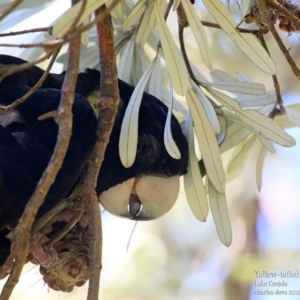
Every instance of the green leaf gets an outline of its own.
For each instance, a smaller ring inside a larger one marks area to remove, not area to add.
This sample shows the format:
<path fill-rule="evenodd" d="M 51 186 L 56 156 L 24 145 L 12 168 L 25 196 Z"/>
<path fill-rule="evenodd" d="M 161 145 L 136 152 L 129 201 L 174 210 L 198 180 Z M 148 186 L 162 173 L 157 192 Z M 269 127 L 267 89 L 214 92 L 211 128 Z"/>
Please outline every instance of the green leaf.
<path fill-rule="evenodd" d="M 266 93 L 264 84 L 249 82 L 229 81 L 225 81 L 223 82 L 214 83 L 210 83 L 204 84 L 207 86 L 220 89 L 223 90 L 229 91 L 235 93 L 239 93 L 255 95 L 263 95 Z"/>
<path fill-rule="evenodd" d="M 257 39 L 251 34 L 245 34 L 241 35 L 236 28 L 236 25 L 233 21 L 226 6 L 219 1 L 213 0 L 202 0 L 203 3 L 208 10 L 212 15 L 216 21 L 233 42 L 263 71 L 267 73 L 272 75 L 276 73 L 276 67 L 273 61 L 269 55 Z"/>
<path fill-rule="evenodd" d="M 232 76 L 221 70 L 215 69 L 210 72 L 210 74 L 212 79 L 214 83 L 222 82 L 226 81 L 237 82 L 238 80 Z"/>
<path fill-rule="evenodd" d="M 235 146 L 248 137 L 251 133 L 248 129 L 241 125 L 237 123 L 233 123 L 235 124 L 230 125 L 227 131 L 226 137 L 223 143 L 221 144 L 220 149 L 220 150 L 222 153 L 230 149 Z"/>
<path fill-rule="evenodd" d="M 218 134 L 221 130 L 221 128 L 220 123 L 215 110 L 213 106 L 200 87 L 198 85 L 197 86 L 193 80 L 190 80 L 190 83 L 193 90 L 196 94 L 204 109 L 207 117 L 208 118 L 213 129 L 216 134 Z"/>
<path fill-rule="evenodd" d="M 238 101 L 242 108 L 243 107 L 257 107 L 273 104 L 274 107 L 276 103 L 276 96 L 275 91 L 270 91 L 272 92 L 267 92 L 266 94 L 259 96 L 261 95 L 255 95 L 257 96 L 251 95 L 241 95 L 234 99 L 237 101 Z"/>
<path fill-rule="evenodd" d="M 171 130 L 171 122 L 173 103 L 173 92 L 172 94 L 173 89 L 171 86 L 170 93 L 170 99 L 168 108 L 168 112 L 165 126 L 164 131 L 164 142 L 166 149 L 170 156 L 174 158 L 175 159 L 180 159 L 181 157 L 181 155 L 180 151 L 177 146 L 176 143 L 173 138 Z"/>
<path fill-rule="evenodd" d="M 249 152 L 250 152 L 253 145 L 256 140 L 257 142 L 257 140 L 253 134 L 251 134 L 248 139 L 239 144 L 238 146 L 234 148 L 234 152 L 230 158 L 230 162 L 228 163 L 227 172 L 227 180 L 229 181 L 236 177 L 243 171 L 246 161 Z"/>
<path fill-rule="evenodd" d="M 160 14 L 163 15 L 166 7 L 166 1 L 160 0 L 156 0 L 156 4 L 159 6 Z M 152 14 L 149 21 L 149 27 L 153 29 L 154 28 L 157 26 L 156 23 L 156 14 Z"/>
<path fill-rule="evenodd" d="M 190 27 L 192 31 L 199 48 L 200 51 L 204 62 L 206 66 L 210 69 L 212 68 L 212 63 L 211 58 L 209 53 L 210 51 L 208 42 L 206 34 L 203 26 L 201 22 L 199 17 L 197 15 L 194 8 L 191 3 L 190 0 L 181 0 L 181 3 L 183 7 Z"/>
<path fill-rule="evenodd" d="M 151 28 L 149 25 L 149 22 L 152 14 L 154 14 L 153 9 L 154 8 L 152 2 L 147 8 L 143 16 L 141 24 L 139 26 L 136 38 L 136 43 L 141 47 L 143 47 L 147 40 L 149 36 L 152 29 Z"/>
<path fill-rule="evenodd" d="M 70 27 L 73 23 L 81 9 L 82 5 L 82 0 L 75 5 L 69 9 L 58 18 L 54 23 L 54 25 L 52 31 L 52 35 L 58 38 L 63 36 L 69 29 Z M 84 12 L 81 16 L 76 26 L 80 26 L 89 16 L 91 14 L 98 8 L 105 3 L 106 0 L 87 0 Z"/>
<path fill-rule="evenodd" d="M 294 109 L 290 106 L 285 108 L 286 114 L 289 120 L 296 126 L 300 127 L 300 112 Z"/>
<path fill-rule="evenodd" d="M 184 186 L 187 200 L 191 210 L 197 219 L 205 223 L 208 213 L 208 203 L 205 189 L 199 167 L 197 158 L 195 154 L 194 135 L 193 127 L 191 118 L 188 112 L 186 119 L 186 135 L 188 142 L 189 147 L 189 151 L 188 172 L 184 176 Z"/>
<path fill-rule="evenodd" d="M 235 114 L 243 123 L 250 131 L 255 132 L 264 137 L 273 141 L 274 142 L 287 147 L 293 146 L 296 143 L 293 137 L 286 133 L 281 126 L 277 124 L 274 120 L 266 116 L 255 110 L 249 109 L 243 110 L 237 102 L 228 96 L 216 90 L 209 89 L 209 92 L 223 105 L 230 110 L 235 112 Z"/>
<path fill-rule="evenodd" d="M 263 137 L 256 133 L 254 133 L 255 135 L 260 141 L 263 145 L 269 152 L 274 153 L 276 152 L 274 147 L 271 141 Z"/>
<path fill-rule="evenodd" d="M 261 149 L 258 158 L 256 166 L 256 180 L 257 186 L 259 191 L 261 191 L 262 183 L 263 167 L 266 154 L 266 149 L 265 147 L 261 147 Z"/>
<path fill-rule="evenodd" d="M 121 128 L 119 144 L 119 152 L 121 161 L 123 165 L 127 168 L 131 167 L 135 160 L 137 148 L 138 136 L 138 122 L 139 110 L 145 88 L 151 73 L 154 67 L 156 59 L 154 59 L 152 63 L 149 67 L 144 73 L 134 90 L 125 113 Z"/>
<path fill-rule="evenodd" d="M 122 6 L 122 2 L 120 0 L 116 5 L 110 12 L 110 14 L 113 18 L 117 20 L 121 20 L 123 16 Z M 113 0 L 106 0 L 106 7 L 109 7 L 113 2 Z"/>
<path fill-rule="evenodd" d="M 173 11 L 177 10 L 177 9 L 181 2 L 181 0 L 174 0 L 173 5 Z"/>
<path fill-rule="evenodd" d="M 123 28 L 122 26 L 123 31 L 127 31 L 129 28 L 135 24 L 145 11 L 147 7 L 147 0 L 139 0 L 132 9 L 126 18 L 123 24 Z"/>
<path fill-rule="evenodd" d="M 218 191 L 223 192 L 225 191 L 225 175 L 222 163 L 219 147 L 214 133 L 203 108 L 199 100 L 191 88 L 188 88 L 186 96 L 187 101 L 190 109 L 194 124 L 199 146 L 201 153 L 207 172 L 208 176 Z"/>
<path fill-rule="evenodd" d="M 181 53 L 177 47 L 172 36 L 160 11 L 159 5 L 155 1 L 154 4 L 157 24 L 163 52 L 167 67 L 168 72 L 172 82 L 172 84 L 176 93 L 183 96 L 186 92 L 188 87 L 188 73 L 184 62 Z"/>
<path fill-rule="evenodd" d="M 277 124 L 274 120 L 263 115 L 257 111 L 248 109 L 249 110 L 237 111 L 236 114 L 250 130 L 255 132 L 266 138 L 271 140 L 274 142 L 286 147 L 290 147 L 295 145 L 296 143 L 293 137 L 286 133 L 281 126 Z"/>
<path fill-rule="evenodd" d="M 159 99 L 163 100 L 163 95 L 162 97 L 163 89 L 166 90 L 168 89 L 164 86 L 162 76 L 162 71 L 161 60 L 159 57 L 157 62 L 158 63 L 156 63 L 148 83 L 147 91 L 151 94 Z M 165 100 L 167 98 L 166 96 Z"/>
<path fill-rule="evenodd" d="M 209 202 L 213 217 L 219 237 L 221 241 L 224 245 L 228 247 L 231 245 L 232 241 L 232 232 L 228 211 L 225 194 L 221 193 L 218 192 L 215 188 L 211 182 L 209 182 Z"/>
<path fill-rule="evenodd" d="M 130 78 L 132 69 L 131 70 L 133 63 L 133 56 L 135 40 L 131 39 L 127 41 L 120 54 L 120 60 L 118 66 L 118 77 L 123 80 L 127 82 L 130 82 Z"/>

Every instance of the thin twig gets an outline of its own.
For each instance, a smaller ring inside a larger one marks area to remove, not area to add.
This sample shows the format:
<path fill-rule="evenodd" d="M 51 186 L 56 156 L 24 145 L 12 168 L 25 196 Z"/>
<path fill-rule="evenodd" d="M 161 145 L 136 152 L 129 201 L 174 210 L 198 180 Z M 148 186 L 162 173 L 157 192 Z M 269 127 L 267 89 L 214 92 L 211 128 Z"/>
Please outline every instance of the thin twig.
<path fill-rule="evenodd" d="M 56 47 L 51 50 L 53 51 L 47 51 L 47 53 L 45 55 L 38 59 L 32 62 L 29 62 L 22 64 L 14 66 L 1 67 L 0 70 L 1 78 L 0 76 L 0 81 L 4 79 L 4 78 L 17 72 L 24 71 L 28 69 L 29 69 L 37 64 L 42 62 L 47 59 L 52 55 L 55 50 L 55 49 L 59 48 L 60 50 L 60 47 Z"/>
<path fill-rule="evenodd" d="M 201 19 L 201 22 L 203 25 L 204 26 L 212 28 L 221 29 L 222 29 L 220 25 L 219 24 L 206 21 L 202 21 Z M 260 31 L 257 30 L 253 30 L 251 29 L 239 28 L 238 26 L 237 30 L 241 33 L 251 33 L 256 34 Z"/>
<path fill-rule="evenodd" d="M 15 259 L 14 266 L 10 275 L 2 291 L 0 298 L 2 300 L 7 300 L 10 296 L 14 287 L 17 282 L 26 259 L 29 247 L 29 241 L 31 228 L 38 210 L 42 204 L 49 189 L 53 183 L 58 172 L 61 166 L 67 150 L 71 134 L 72 126 L 72 107 L 74 99 L 75 84 L 76 82 L 79 66 L 80 36 L 78 38 L 73 40 L 70 44 L 70 50 L 69 54 L 68 67 L 62 89 L 62 95 L 60 104 L 58 110 L 57 122 L 59 127 L 58 137 L 54 152 L 47 167 L 42 176 L 31 198 L 27 204 L 17 226 L 13 231 L 13 239 L 16 244 L 2 269 L 6 270 Z"/>
<path fill-rule="evenodd" d="M 275 9 L 279 12 L 283 14 L 294 24 L 298 31 L 300 31 L 300 20 L 287 9 L 282 5 L 278 2 L 274 0 L 266 0 L 266 3 L 271 7 Z"/>
<path fill-rule="evenodd" d="M 8 15 L 19 5 L 24 1 L 22 0 L 16 0 L 14 1 L 13 1 L 11 5 L 3 12 L 2 13 L 0 16 L 0 22 Z"/>
<path fill-rule="evenodd" d="M 164 14 L 164 19 L 167 20 L 169 13 L 173 4 L 174 0 L 169 0 Z"/>
<path fill-rule="evenodd" d="M 48 32 L 50 28 L 51 27 L 43 27 L 39 28 L 36 28 L 30 29 L 19 31 L 14 31 L 6 33 L 0 33 L 0 37 L 4 37 L 11 36 L 27 34 L 31 33 L 42 32 Z"/>
<path fill-rule="evenodd" d="M 69 34 L 75 32 L 77 26 L 79 21 L 83 14 L 86 6 L 87 0 L 82 0 L 82 4 L 78 13 L 76 16 L 76 17 L 68 29 L 64 34 L 62 37 L 63 38 L 67 37 Z M 77 2 L 79 1 L 74 1 L 74 6 Z"/>
<path fill-rule="evenodd" d="M 116 61 L 114 48 L 113 27 L 110 16 L 108 14 L 107 17 L 97 23 L 98 40 L 99 44 L 99 50 L 101 73 L 101 93 L 103 97 L 100 101 L 100 111 L 98 119 L 97 134 L 97 140 L 94 150 L 88 163 L 89 173 L 85 178 L 90 184 L 92 183 L 95 189 L 97 184 L 97 180 L 100 168 L 103 160 L 106 147 L 109 141 L 109 137 L 112 129 L 119 101 L 119 94 Z M 102 233 L 100 207 L 95 193 L 88 208 L 89 224 L 89 231 L 92 238 L 91 253 L 91 266 L 94 266 L 90 270 L 90 282 L 88 292 L 88 300 L 98 300 L 101 265 L 102 255 Z M 96 16 L 102 15 L 105 10 L 104 5 L 95 11 Z"/>
<path fill-rule="evenodd" d="M 36 220 L 35 221 L 33 224 L 31 232 L 31 235 L 35 234 L 37 232 L 51 219 L 61 211 L 68 206 L 69 202 L 65 199 L 59 201 L 55 206 L 42 216 Z"/>
<path fill-rule="evenodd" d="M 16 100 L 11 104 L 6 106 L 0 105 L 0 110 L 3 114 L 13 109 L 17 106 L 25 101 L 41 87 L 43 83 L 46 79 L 47 78 L 54 63 L 58 54 L 59 54 L 61 48 L 59 47 L 55 50 L 54 50 L 53 54 L 47 68 L 40 79 L 38 81 L 27 93 L 20 98 Z M 18 68 L 19 66 L 11 68 L 15 71 L 13 72 L 9 72 L 9 69 L 5 75 L 5 76 L 9 76 L 6 74 L 10 73 L 11 74 L 17 71 L 18 72 L 22 70 L 22 68 Z M 24 64 L 20 66 L 26 65 L 26 69 L 31 67 L 31 63 L 27 64 Z M 1 71 L 3 69 L 0 69 L 0 73 Z"/>
<path fill-rule="evenodd" d="M 296 77 L 300 80 L 300 71 L 293 59 L 289 53 L 289 52 L 285 46 L 275 28 L 273 23 L 270 21 L 269 20 L 268 24 L 270 31 L 274 37 L 280 49 L 284 55 L 292 70 Z"/>
<path fill-rule="evenodd" d="M 79 26 L 73 33 L 68 35 L 68 37 L 64 38 L 58 38 L 54 40 L 38 43 L 20 44 L 0 43 L 0 47 L 9 47 L 28 48 L 33 48 L 40 47 L 44 48 L 53 47 L 60 45 L 62 45 L 71 41 L 75 38 L 80 34 L 92 28 L 96 23 L 100 21 L 108 15 L 109 15 L 110 11 L 121 1 L 119 0 L 114 0 L 110 6 L 100 15 L 99 15 L 93 20 L 87 24 L 83 26 Z"/>
<path fill-rule="evenodd" d="M 186 50 L 184 40 L 184 33 L 183 35 L 184 30 L 184 26 L 178 24 L 178 33 L 179 37 L 180 49 L 188 71 L 189 75 L 193 81 L 197 82 L 197 80 L 194 74 L 189 61 Z"/>
<path fill-rule="evenodd" d="M 56 234 L 47 242 L 43 245 L 46 247 L 50 247 L 52 246 L 61 240 L 75 225 L 79 220 L 83 214 L 84 212 L 85 211 L 80 211 L 76 213 L 75 213 L 71 220 Z"/>
<path fill-rule="evenodd" d="M 276 100 L 277 98 L 276 104 L 269 116 L 271 116 L 273 119 L 276 115 L 280 114 L 283 114 L 284 112 L 283 102 L 281 94 L 280 87 L 277 76 L 275 73 L 272 77 L 276 94 Z M 264 37 L 262 33 L 256 34 L 262 45 L 265 49 L 270 56 L 270 53 L 266 43 Z"/>
<path fill-rule="evenodd" d="M 188 71 L 189 75 L 193 81 L 197 82 L 189 61 L 185 46 L 184 37 L 184 28 L 189 26 L 189 25 L 186 14 L 181 3 L 178 7 L 177 10 L 178 30 L 178 32 L 180 47 L 181 52 L 186 66 Z"/>

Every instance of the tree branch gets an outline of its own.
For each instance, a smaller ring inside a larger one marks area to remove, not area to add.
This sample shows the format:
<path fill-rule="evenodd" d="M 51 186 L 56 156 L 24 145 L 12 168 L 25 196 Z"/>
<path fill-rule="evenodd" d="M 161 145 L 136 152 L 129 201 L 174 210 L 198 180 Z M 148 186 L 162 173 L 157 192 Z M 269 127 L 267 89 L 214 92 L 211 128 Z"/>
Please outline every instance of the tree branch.
<path fill-rule="evenodd" d="M 113 126 L 119 100 L 119 96 L 117 72 L 115 52 L 114 47 L 113 28 L 110 16 L 108 14 L 104 19 L 97 23 L 97 27 L 99 47 L 99 51 L 101 74 L 101 93 L 102 97 L 97 105 L 100 109 L 97 128 L 97 139 L 95 147 L 90 159 L 89 174 L 86 178 L 95 188 L 97 184 L 97 180 L 99 172 L 104 156 L 106 147 L 109 141 L 109 137 Z M 94 266 L 90 271 L 90 281 L 88 295 L 89 300 L 98 300 L 102 253 L 102 233 L 100 207 L 95 193 L 89 207 L 88 214 L 91 222 L 89 228 L 92 239 L 91 252 L 91 266 Z M 103 6 L 95 12 L 96 17 L 104 14 L 106 8 Z"/>
<path fill-rule="evenodd" d="M 60 51 L 61 47 L 59 47 L 55 50 L 54 50 L 53 54 L 47 68 L 40 79 L 38 81 L 25 95 L 20 98 L 15 100 L 12 104 L 6 106 L 0 105 L 0 112 L 1 110 L 4 114 L 5 113 L 13 109 L 17 106 L 25 101 L 40 88 L 48 76 L 53 65 Z M 17 71 L 21 71 L 30 68 L 33 64 L 34 63 L 29 63 L 27 64 L 23 64 L 23 65 L 9 68 L 4 68 L 6 69 L 7 69 L 7 73 L 6 72 L 5 76 L 10 76 L 6 74 L 13 74 Z M 23 69 L 20 67 L 24 65 L 26 65 Z M 0 73 L 1 75 L 1 71 L 3 68 L 0 69 Z M 12 68 L 12 71 L 8 70 Z"/>
<path fill-rule="evenodd" d="M 41 32 L 48 32 L 51 27 L 43 27 L 39 28 L 35 28 L 19 31 L 14 31 L 6 33 L 0 33 L 0 37 L 5 37 L 10 36 L 21 35 L 30 33 Z"/>
<path fill-rule="evenodd" d="M 26 259 L 29 247 L 29 241 L 31 228 L 38 210 L 42 204 L 46 195 L 54 180 L 61 166 L 67 150 L 71 134 L 72 126 L 72 107 L 74 99 L 74 94 L 79 65 L 80 36 L 79 36 L 71 42 L 69 55 L 68 68 L 63 85 L 62 90 L 61 102 L 58 108 L 57 121 L 59 128 L 59 132 L 57 142 L 51 159 L 31 198 L 27 204 L 18 224 L 12 233 L 12 238 L 16 244 L 5 264 L 1 269 L 1 273 L 7 271 L 15 259 L 12 271 L 2 291 L 0 298 L 2 300 L 7 300 L 10 296 L 14 287 L 17 282 Z"/>

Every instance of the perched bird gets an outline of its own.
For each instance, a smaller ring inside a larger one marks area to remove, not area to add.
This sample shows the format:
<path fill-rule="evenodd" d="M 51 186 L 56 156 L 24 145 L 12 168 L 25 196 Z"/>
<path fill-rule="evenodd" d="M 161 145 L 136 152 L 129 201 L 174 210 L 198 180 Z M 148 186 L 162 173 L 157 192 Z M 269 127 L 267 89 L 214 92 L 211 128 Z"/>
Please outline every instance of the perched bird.
<path fill-rule="evenodd" d="M 39 90 L 23 103 L 10 112 L 0 115 L 0 238 L 1 242 L 0 265 L 4 262 L 10 249 L 10 242 L 5 238 L 9 229 L 15 226 L 45 169 L 53 153 L 58 133 L 58 127 L 53 118 L 49 118 L 41 121 L 38 118 L 46 113 L 57 110 L 61 96 L 61 90 L 48 88 Z M 73 114 L 73 123 L 72 134 L 68 150 L 62 166 L 54 183 L 45 197 L 45 201 L 39 211 L 40 216 L 68 194 L 80 176 L 85 163 L 93 148 L 96 138 L 96 117 L 94 111 L 83 96 L 76 94 L 72 110 Z M 31 89 L 27 85 L 25 73 L 20 72 L 4 79 L 0 85 L 0 104 L 5 105 L 11 104 Z"/>
<path fill-rule="evenodd" d="M 153 219 L 163 214 L 171 208 L 172 204 L 160 199 L 160 193 L 156 194 L 150 191 L 152 200 L 144 201 L 143 206 L 144 213 L 139 214 L 138 216 L 130 214 L 127 209 L 128 203 L 130 199 L 123 199 L 123 205 L 118 205 L 121 201 L 117 199 L 109 200 L 110 193 L 102 193 L 109 190 L 112 193 L 117 190 L 124 196 L 124 192 L 129 193 L 128 188 L 132 187 L 133 193 L 126 194 L 135 204 L 137 200 L 135 188 L 138 181 L 134 179 L 140 179 L 145 175 L 152 176 L 153 181 L 150 180 L 150 185 L 161 183 L 160 192 L 164 192 L 163 187 L 167 187 L 168 193 L 172 191 L 168 181 L 161 179 L 166 179 L 184 174 L 187 168 L 187 160 L 188 154 L 187 143 L 180 126 L 176 118 L 172 116 L 171 121 L 171 125 L 173 137 L 181 153 L 181 159 L 174 159 L 168 154 L 164 145 L 163 136 L 167 113 L 167 107 L 159 100 L 150 94 L 144 93 L 139 115 L 139 136 L 137 154 L 136 160 L 132 167 L 126 169 L 122 164 L 119 156 L 118 145 L 121 126 L 126 109 L 134 88 L 121 80 L 119 80 L 120 104 L 113 129 L 98 179 L 97 192 L 100 197 L 100 201 L 112 213 L 134 219 Z M 78 75 L 76 87 L 76 93 L 84 96 L 92 103 L 100 97 L 100 71 L 88 69 Z M 51 73 L 44 82 L 41 89 L 53 88 L 60 89 L 64 80 L 65 72 L 58 74 Z M 35 66 L 24 71 L 27 84 L 30 88 L 35 84 L 45 71 Z M 22 59 L 5 55 L 0 55 L 0 64 L 13 65 L 18 65 L 26 62 Z M 147 211 L 146 201 L 148 206 L 152 203 L 158 208 L 150 208 L 150 212 Z M 143 179 L 140 183 L 144 185 L 148 185 L 148 176 L 147 179 Z M 177 181 L 173 180 L 175 186 L 173 190 L 178 188 Z M 127 182 L 122 186 L 117 186 L 123 182 Z M 115 190 L 109 189 L 116 186 Z M 176 198 L 178 193 L 174 192 Z M 112 197 L 119 197 L 119 195 L 115 195 Z"/>
<path fill-rule="evenodd" d="M 38 90 L 23 103 L 10 112 L 0 115 L 0 174 L 1 183 L 0 229 L 7 226 L 14 226 L 24 209 L 26 203 L 31 196 L 51 157 L 57 140 L 58 127 L 53 118 L 39 120 L 38 118 L 50 112 L 57 110 L 61 96 L 61 90 L 48 88 Z M 72 133 L 68 150 L 62 166 L 53 185 L 46 196 L 44 204 L 41 208 L 40 213 L 44 213 L 58 201 L 67 195 L 78 179 L 85 163 L 93 148 L 95 142 L 96 118 L 94 111 L 83 96 L 76 94 L 72 110 L 73 116 L 73 124 Z M 19 72 L 4 79 L 0 85 L 0 105 L 7 105 L 12 103 L 30 90 L 24 72 Z"/>
<path fill-rule="evenodd" d="M 173 137 L 181 153 L 181 159 L 174 159 L 168 153 L 164 144 L 164 130 L 167 114 L 167 107 L 159 100 L 150 94 L 144 93 L 140 108 L 138 124 L 138 142 L 136 160 L 130 168 L 125 168 L 121 162 L 118 148 L 121 126 L 126 109 L 134 88 L 119 79 L 120 103 L 109 142 L 98 178 L 96 191 L 102 204 L 109 212 L 120 216 L 138 220 L 146 220 L 158 217 L 167 212 L 173 205 L 177 197 L 179 188 L 179 176 L 187 172 L 188 153 L 187 142 L 183 134 L 179 123 L 175 117 L 171 117 L 171 128 Z M 0 228 L 6 233 L 7 227 L 13 227 L 22 213 L 26 203 L 32 194 L 50 159 L 57 139 L 57 125 L 53 119 L 37 120 L 41 116 L 48 112 L 56 110 L 59 104 L 61 93 L 61 87 L 65 76 L 64 72 L 60 74 L 49 74 L 41 88 L 22 104 L 18 105 L 14 110 L 0 116 Z M 92 150 L 95 140 L 96 116 L 89 102 L 93 102 L 93 98 L 100 98 L 100 71 L 88 69 L 85 72 L 78 74 L 73 112 L 73 123 L 72 136 L 66 157 L 55 181 L 48 193 L 38 213 L 40 215 L 48 210 L 61 199 L 68 195 L 73 189 L 81 173 L 85 162 Z M 14 74 L 4 79 L 0 85 L 0 105 L 7 105 L 24 95 L 40 78 L 45 71 L 35 66 L 29 69 Z M 0 66 L 7 65 L 19 65 L 26 62 L 22 59 L 5 55 L 0 55 Z M 0 253 L 0 266 L 2 262 Z"/>

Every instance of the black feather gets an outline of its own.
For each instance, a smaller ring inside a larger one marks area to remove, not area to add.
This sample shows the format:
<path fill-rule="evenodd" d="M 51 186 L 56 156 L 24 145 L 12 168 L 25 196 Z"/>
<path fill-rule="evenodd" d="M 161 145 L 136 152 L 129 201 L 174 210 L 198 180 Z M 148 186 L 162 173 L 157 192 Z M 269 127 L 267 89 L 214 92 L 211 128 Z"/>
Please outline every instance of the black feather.
<path fill-rule="evenodd" d="M 50 74 L 40 89 L 26 101 L 8 114 L 0 115 L 0 170 L 1 174 L 0 209 L 0 228 L 4 228 L 9 225 L 13 226 L 23 211 L 25 206 L 48 163 L 53 151 L 57 139 L 58 129 L 53 119 L 47 119 L 41 122 L 37 118 L 46 113 L 57 109 L 61 95 L 61 87 L 64 79 L 65 73 L 59 74 Z M 159 100 L 150 94 L 144 93 L 139 115 L 139 136 L 137 157 L 132 167 L 128 168 L 123 167 L 120 160 L 118 146 L 120 130 L 124 114 L 134 88 L 119 79 L 120 101 L 119 109 L 98 179 L 97 190 L 98 195 L 104 191 L 130 178 L 146 174 L 164 177 L 184 174 L 187 170 L 188 149 L 186 140 L 177 119 L 173 116 L 171 126 L 174 139 L 181 153 L 181 159 L 177 160 L 170 157 L 164 145 L 163 136 L 167 113 L 167 107 Z M 40 215 L 45 212 L 61 199 L 71 192 L 93 147 L 95 139 L 96 118 L 92 109 L 87 100 L 90 95 L 99 90 L 100 71 L 88 69 L 78 75 L 75 98 L 73 109 L 73 126 L 71 140 L 67 154 L 62 167 L 54 183 L 49 191 L 39 212 Z M 12 75 L 2 81 L 0 85 L 0 104 L 7 105 L 23 95 L 35 85 L 45 71 L 35 66 L 27 70 Z M 18 65 L 26 62 L 21 59 L 5 55 L 0 55 L 0 65 Z M 152 151 L 152 147 L 156 148 L 153 155 L 148 153 Z"/>

